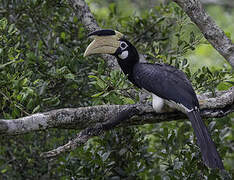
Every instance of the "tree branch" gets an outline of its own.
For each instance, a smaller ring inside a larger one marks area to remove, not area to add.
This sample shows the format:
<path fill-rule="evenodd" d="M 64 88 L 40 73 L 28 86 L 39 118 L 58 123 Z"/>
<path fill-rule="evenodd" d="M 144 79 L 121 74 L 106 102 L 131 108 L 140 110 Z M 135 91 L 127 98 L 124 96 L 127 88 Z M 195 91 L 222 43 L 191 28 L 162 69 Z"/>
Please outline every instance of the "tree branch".
<path fill-rule="evenodd" d="M 99 30 L 100 28 L 97 23 L 89 8 L 87 4 L 84 0 L 68 0 L 68 1 L 70 5 L 73 9 L 79 19 L 82 23 L 87 32 L 90 33 L 96 30 Z"/>
<path fill-rule="evenodd" d="M 234 45 L 232 42 L 225 34 L 215 23 L 213 19 L 207 14 L 202 6 L 201 2 L 198 0 L 174 0 L 187 14 L 190 18 L 198 27 L 201 31 L 204 36 L 219 53 L 230 63 L 233 68 L 234 66 Z"/>
<path fill-rule="evenodd" d="M 74 129 L 82 130 L 89 127 L 94 127 L 97 123 L 101 123 L 105 122 L 115 115 L 121 112 L 127 108 L 135 108 L 139 111 L 136 115 L 117 126 L 124 126 L 137 125 L 151 123 L 156 123 L 164 121 L 180 120 L 187 119 L 185 115 L 179 112 L 168 112 L 160 114 L 155 113 L 150 104 L 135 104 L 133 105 L 104 105 L 88 107 L 70 108 L 60 109 L 42 113 L 39 113 L 17 119 L 6 120 L 4 119 L 0 119 L 0 135 L 11 135 L 24 134 L 29 132 L 42 130 L 51 128 Z M 225 116 L 230 113 L 234 111 L 234 88 L 229 89 L 231 90 L 217 92 L 218 97 L 210 97 L 210 93 L 206 93 L 198 96 L 200 102 L 201 108 L 201 114 L 204 118 L 213 117 L 219 118 Z"/>
<path fill-rule="evenodd" d="M 11 120 L 0 120 L 0 135 L 14 135 L 28 133 L 28 132 L 42 130 L 50 128 L 70 128 L 77 129 L 81 130 L 91 126 L 94 126 L 95 124 L 104 122 L 112 117 L 113 114 L 116 114 L 122 111 L 126 108 L 132 107 L 136 107 L 140 113 L 125 122 L 124 125 L 122 124 L 119 126 L 133 125 L 151 123 L 158 123 L 156 122 L 175 120 L 184 119 L 185 117 L 182 113 L 176 112 L 157 114 L 154 112 L 150 105 L 146 104 L 139 104 L 135 105 L 108 105 L 89 107 L 85 107 L 70 109 L 63 109 L 55 110 L 43 113 L 34 114 L 29 116 L 17 119 Z M 198 96 L 200 100 L 202 112 L 202 117 L 221 117 L 233 112 L 233 89 L 228 90 L 230 91 L 217 92 L 218 97 L 214 98 L 210 98 L 210 94 L 205 94 Z M 74 7 L 75 11 L 89 32 L 94 30 L 98 28 L 97 24 L 90 11 L 86 3 L 82 0 L 69 0 L 69 3 Z M 181 0 L 177 0 L 178 2 Z M 185 2 L 189 2 L 188 0 Z"/>
<path fill-rule="evenodd" d="M 100 135 L 104 133 L 106 131 L 114 128 L 122 122 L 126 121 L 133 116 L 136 115 L 140 116 L 143 113 L 139 111 L 139 110 L 136 105 L 134 105 L 128 107 L 122 111 L 118 112 L 115 116 L 114 114 L 111 119 L 103 123 L 98 123 L 93 126 L 95 127 L 88 127 L 80 132 L 75 139 L 74 139 L 70 141 L 66 144 L 50 151 L 41 154 L 42 157 L 49 158 L 54 157 L 60 155 L 60 154 L 74 149 L 81 146 L 87 142 L 91 137 Z M 210 108 L 214 108 L 214 105 L 213 103 L 216 102 L 215 108 L 225 108 L 226 109 L 225 112 L 221 110 L 220 112 L 216 113 L 217 116 L 221 115 L 222 116 L 226 113 L 228 108 L 224 107 L 223 102 L 221 106 L 220 101 L 224 101 L 226 105 L 227 104 L 233 104 L 230 100 L 230 99 L 234 99 L 234 94 L 231 90 L 230 92 L 225 92 L 227 93 L 221 95 L 221 97 L 216 98 L 212 98 L 202 101 L 206 101 L 205 106 L 203 104 L 203 107 Z M 203 97 L 205 97 L 210 96 L 210 92 L 205 95 L 204 93 Z M 205 111 L 202 112 L 205 113 Z"/>
<path fill-rule="evenodd" d="M 127 119 L 128 119 L 134 115 L 136 115 L 138 112 L 137 108 L 133 106 L 131 106 L 118 113 L 109 120 L 103 123 L 98 123 L 93 127 L 89 127 L 79 133 L 76 138 L 70 141 L 66 144 L 48 152 L 42 153 L 41 156 L 44 157 L 49 158 L 54 157 L 64 152 L 66 152 L 74 149 L 86 143 L 91 137 L 101 135 L 105 131 L 109 130 L 113 128 L 119 124 L 123 121 Z"/>

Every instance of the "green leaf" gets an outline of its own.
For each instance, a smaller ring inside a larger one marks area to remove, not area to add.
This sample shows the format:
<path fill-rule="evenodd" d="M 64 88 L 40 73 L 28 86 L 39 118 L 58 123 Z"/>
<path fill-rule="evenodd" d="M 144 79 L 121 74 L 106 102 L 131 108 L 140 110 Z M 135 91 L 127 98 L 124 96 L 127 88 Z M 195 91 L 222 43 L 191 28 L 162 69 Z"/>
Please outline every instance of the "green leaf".
<path fill-rule="evenodd" d="M 74 80 L 75 79 L 75 75 L 71 73 L 69 73 L 64 76 L 67 80 L 68 79 Z"/>
<path fill-rule="evenodd" d="M 40 109 L 40 105 L 38 105 L 33 109 L 32 113 L 35 113 L 39 111 Z"/>
<path fill-rule="evenodd" d="M 234 85 L 234 82 L 232 81 L 224 81 L 231 84 L 232 85 Z"/>
<path fill-rule="evenodd" d="M 17 61 L 12 60 L 14 61 L 11 61 L 1 65 L 0 63 L 0 70 L 4 68 L 8 65 L 15 63 Z"/>
<path fill-rule="evenodd" d="M 16 107 L 14 107 L 13 110 L 13 116 L 16 117 L 20 117 L 20 110 Z"/>
<path fill-rule="evenodd" d="M 123 148 L 119 151 L 119 155 L 122 156 L 123 155 L 128 151 L 127 148 Z"/>
<path fill-rule="evenodd" d="M 111 92 L 107 92 L 103 94 L 102 97 L 105 97 L 109 95 L 110 93 Z"/>
<path fill-rule="evenodd" d="M 225 32 L 225 34 L 230 40 L 231 38 L 231 33 L 229 32 Z"/>
<path fill-rule="evenodd" d="M 98 77 L 94 75 L 90 75 L 87 77 L 92 78 L 98 79 Z"/>
<path fill-rule="evenodd" d="M 66 38 L 66 33 L 64 32 L 62 32 L 61 35 L 60 35 L 63 40 L 67 39 Z"/>
<path fill-rule="evenodd" d="M 122 101 L 123 100 L 125 104 L 135 104 L 135 101 L 130 98 L 126 97 L 122 97 Z"/>
<path fill-rule="evenodd" d="M 7 26 L 8 22 L 6 18 L 2 18 L 0 21 L 0 29 L 5 30 Z"/>
<path fill-rule="evenodd" d="M 43 82 L 42 86 L 39 88 L 39 95 L 43 95 L 45 92 L 48 85 L 48 82 Z"/>
<path fill-rule="evenodd" d="M 2 169 L 1 172 L 3 174 L 7 172 L 7 169 Z"/>
<path fill-rule="evenodd" d="M 31 98 L 30 98 L 28 103 L 27 104 L 26 108 L 29 110 L 31 110 L 33 108 L 34 104 L 34 100 Z"/>
<path fill-rule="evenodd" d="M 102 89 L 104 89 L 106 86 L 105 82 L 102 80 L 98 78 L 97 81 L 97 85 Z"/>
<path fill-rule="evenodd" d="M 98 93 L 97 93 L 91 96 L 92 97 L 97 97 L 101 96 L 104 92 L 100 92 Z"/>
<path fill-rule="evenodd" d="M 111 153 L 111 151 L 109 151 L 105 152 L 102 156 L 102 160 L 103 162 L 107 160 Z"/>
<path fill-rule="evenodd" d="M 8 32 L 9 34 L 14 33 L 15 29 L 15 25 L 13 24 L 11 24 L 8 29 Z"/>

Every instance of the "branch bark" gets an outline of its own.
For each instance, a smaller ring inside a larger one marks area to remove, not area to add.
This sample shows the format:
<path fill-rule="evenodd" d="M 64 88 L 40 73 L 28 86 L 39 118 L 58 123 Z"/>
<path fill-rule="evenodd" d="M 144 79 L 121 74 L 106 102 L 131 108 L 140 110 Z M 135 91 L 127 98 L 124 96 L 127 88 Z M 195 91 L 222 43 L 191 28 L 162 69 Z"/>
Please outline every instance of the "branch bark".
<path fill-rule="evenodd" d="M 114 115 L 118 114 L 127 108 L 136 108 L 138 113 L 136 115 L 117 126 L 123 126 L 138 125 L 150 123 L 158 123 L 164 121 L 181 120 L 186 119 L 185 115 L 179 112 L 167 112 L 160 114 L 155 113 L 150 104 L 134 104 L 132 105 L 104 105 L 88 107 L 72 108 L 68 108 L 55 110 L 47 112 L 34 114 L 29 116 L 16 119 L 7 120 L 3 119 L 0 120 L 0 135 L 11 135 L 24 134 L 29 132 L 42 130 L 51 128 L 74 129 L 82 130 L 89 127 L 94 127 L 98 123 L 103 123 L 111 119 Z M 201 113 L 202 117 L 206 118 L 213 117 L 217 118 L 225 116 L 234 111 L 234 88 L 229 89 L 231 90 L 217 92 L 218 96 L 216 97 L 210 97 L 209 93 L 203 94 L 198 96 L 200 102 L 201 108 Z"/>
<path fill-rule="evenodd" d="M 68 1 L 70 5 L 73 9 L 78 18 L 82 23 L 87 32 L 90 33 L 96 30 L 99 30 L 100 28 L 97 23 L 94 17 L 91 12 L 89 7 L 85 1 L 83 0 L 68 0 Z"/>
<path fill-rule="evenodd" d="M 101 135 L 105 131 L 109 130 L 113 128 L 119 124 L 123 121 L 129 118 L 138 113 L 138 111 L 136 107 L 132 106 L 125 109 L 116 115 L 114 116 L 109 120 L 103 123 L 98 123 L 93 127 L 89 127 L 83 130 L 78 134 L 76 138 L 70 141 L 66 144 L 50 151 L 48 152 L 42 153 L 41 156 L 44 157 L 49 158 L 54 157 L 64 152 L 66 152 L 74 149 L 86 143 L 91 137 Z"/>
<path fill-rule="evenodd" d="M 168 114 L 158 114 L 153 115 L 152 108 L 150 111 L 150 107 L 145 107 L 141 105 L 130 105 L 124 108 L 121 112 L 121 110 L 114 115 L 113 114 L 109 121 L 108 119 L 102 123 L 97 123 L 92 126 L 88 127 L 77 134 L 77 137 L 70 141 L 68 143 L 50 151 L 42 153 L 41 156 L 45 158 L 51 158 L 60 155 L 61 153 L 68 152 L 76 148 L 81 146 L 87 142 L 91 138 L 102 134 L 106 131 L 114 128 L 118 125 L 123 126 L 129 121 L 131 123 L 135 123 L 133 122 L 138 116 L 143 119 L 148 120 L 151 124 L 150 119 L 156 117 L 158 118 L 158 122 L 162 121 L 165 116 L 165 120 L 169 118 L 179 119 L 183 119 L 184 115 L 180 113 L 175 112 Z M 203 95 L 199 97 L 202 103 L 203 101 L 202 108 L 203 108 L 202 113 L 203 117 L 221 117 L 226 115 L 229 113 L 234 111 L 234 104 L 233 106 L 234 98 L 234 92 L 231 88 L 230 91 L 216 93 L 221 95 L 220 97 L 212 98 L 210 93 L 203 94 Z M 146 122 L 142 122 L 138 121 L 137 124 Z M 161 117 L 163 119 L 160 119 L 160 115 Z M 134 117 L 131 119 L 129 118 Z"/>
<path fill-rule="evenodd" d="M 201 2 L 198 0 L 172 0 L 176 3 L 183 9 L 190 18 L 197 26 L 201 31 L 204 36 L 217 51 L 229 62 L 232 67 L 234 67 L 234 45 L 232 42 L 225 34 L 216 24 L 212 18 L 207 14 L 202 6 Z"/>

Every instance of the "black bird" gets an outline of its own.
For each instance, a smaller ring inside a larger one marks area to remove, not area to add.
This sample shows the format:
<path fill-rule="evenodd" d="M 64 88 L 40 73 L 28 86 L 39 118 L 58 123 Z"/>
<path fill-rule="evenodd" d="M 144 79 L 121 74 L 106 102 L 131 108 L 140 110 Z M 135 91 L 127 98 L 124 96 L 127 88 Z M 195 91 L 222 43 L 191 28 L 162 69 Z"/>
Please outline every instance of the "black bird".
<path fill-rule="evenodd" d="M 145 89 L 153 94 L 153 107 L 157 112 L 161 112 L 164 103 L 168 104 L 170 107 L 178 109 L 187 115 L 191 122 L 195 134 L 197 138 L 197 142 L 201 150 L 202 157 L 205 164 L 209 167 L 213 169 L 217 168 L 224 169 L 223 164 L 209 133 L 200 115 L 199 108 L 199 103 L 195 93 L 191 84 L 184 73 L 172 66 L 156 63 L 157 64 L 143 63 L 139 63 L 139 55 L 136 49 L 120 32 L 106 29 L 107 30 L 98 30 L 88 35 L 94 38 L 92 42 L 87 48 L 84 54 L 86 56 L 93 54 L 110 54 L 116 57 L 119 65 L 124 73 L 133 84 L 140 88 Z"/>

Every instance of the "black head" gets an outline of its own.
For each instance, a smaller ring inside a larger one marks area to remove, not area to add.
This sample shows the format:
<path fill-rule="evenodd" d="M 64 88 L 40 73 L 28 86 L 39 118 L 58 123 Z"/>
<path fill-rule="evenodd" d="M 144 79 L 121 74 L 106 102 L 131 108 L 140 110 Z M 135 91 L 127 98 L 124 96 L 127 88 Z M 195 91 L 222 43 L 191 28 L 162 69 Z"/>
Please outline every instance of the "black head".
<path fill-rule="evenodd" d="M 137 51 L 135 47 L 126 39 L 124 38 L 123 38 L 119 39 L 120 44 L 119 45 L 119 46 L 116 51 L 113 55 L 119 60 L 123 60 L 122 61 L 126 60 L 137 59 L 139 60 L 139 56 Z"/>

